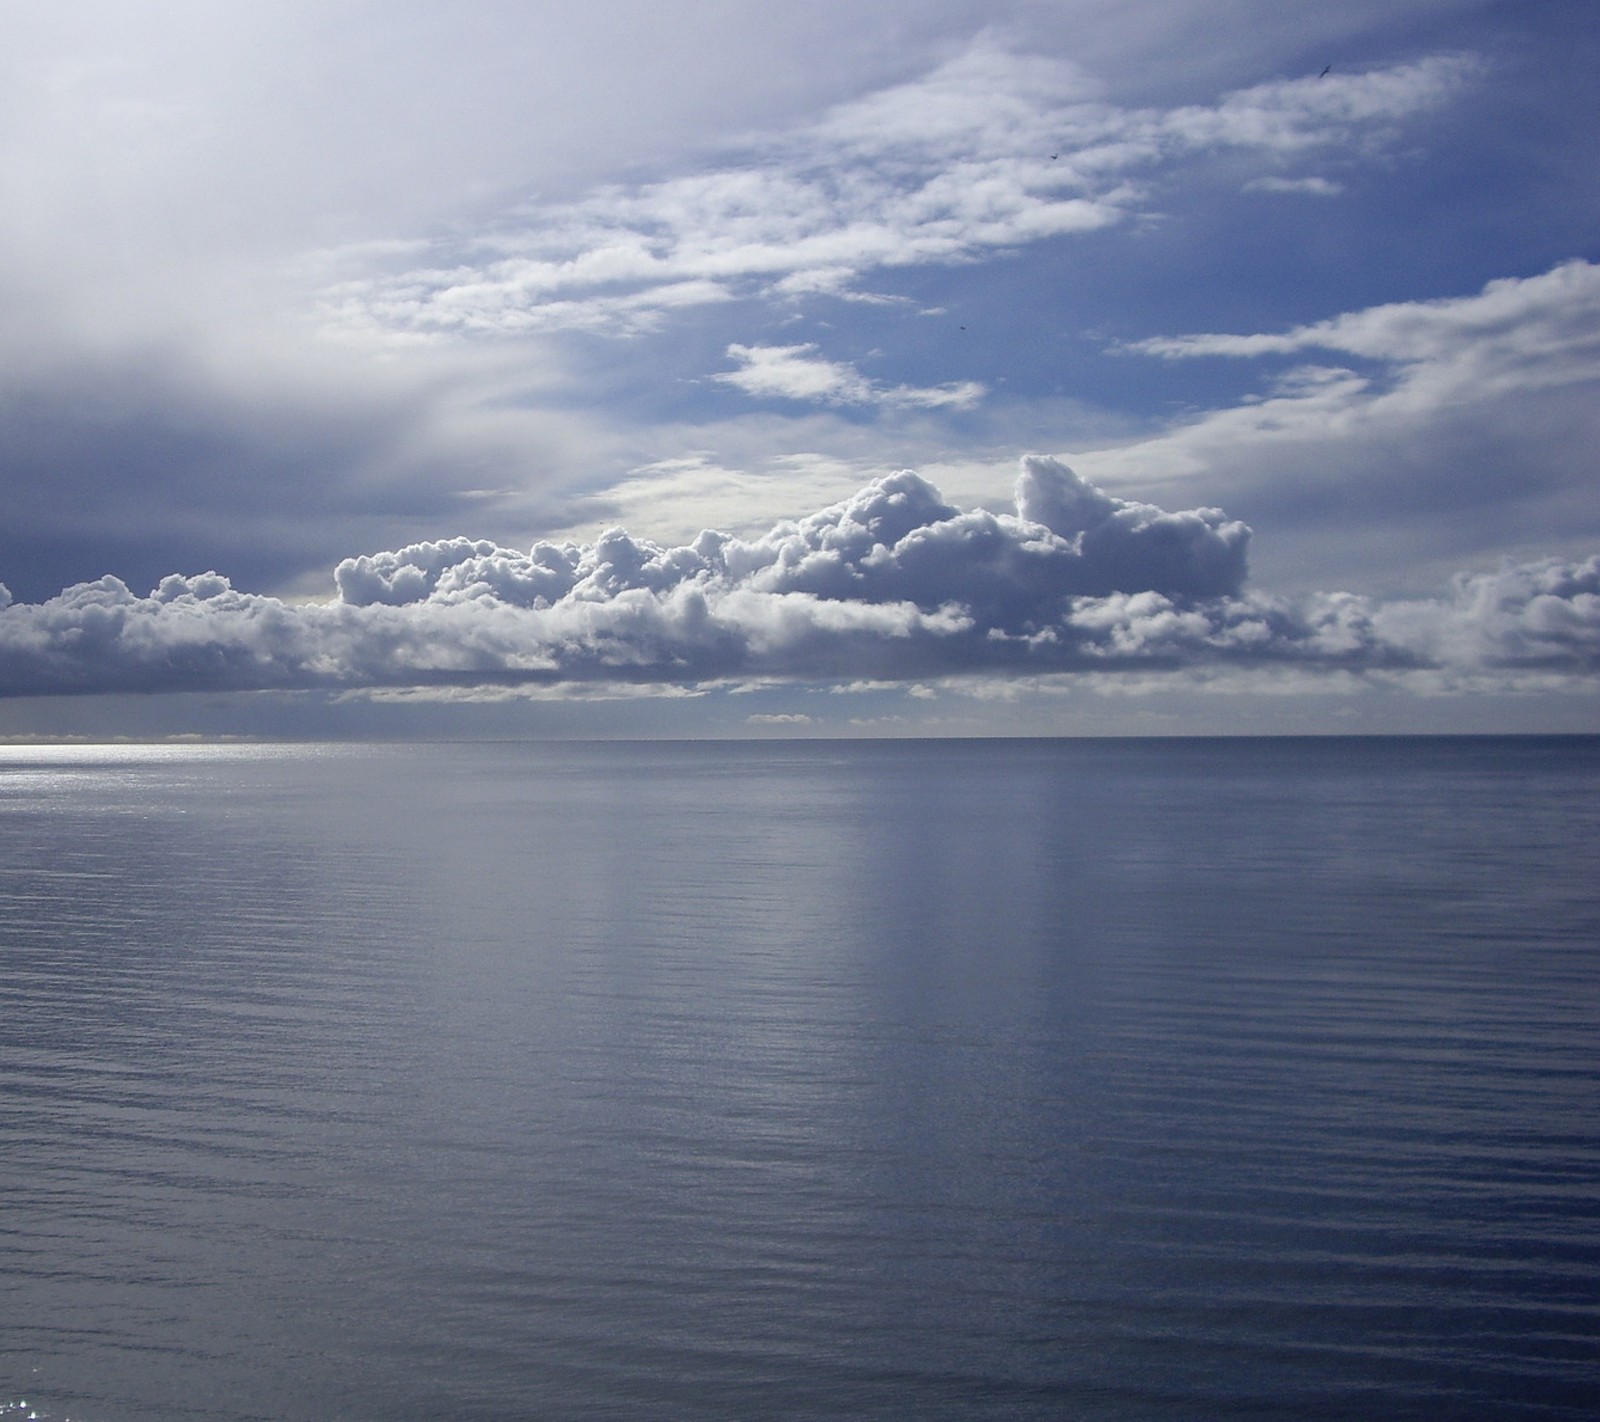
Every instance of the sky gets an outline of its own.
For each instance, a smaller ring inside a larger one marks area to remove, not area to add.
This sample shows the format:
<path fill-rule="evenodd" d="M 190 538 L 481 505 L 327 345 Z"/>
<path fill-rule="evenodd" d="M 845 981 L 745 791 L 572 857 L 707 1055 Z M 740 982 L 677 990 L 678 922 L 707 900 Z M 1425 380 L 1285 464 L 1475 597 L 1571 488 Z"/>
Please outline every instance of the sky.
<path fill-rule="evenodd" d="M 414 3 L 18 3 L 0 10 L 0 737 L 1154 734 L 1600 731 L 1600 15 L 1590 3 L 1368 0 L 1313 7 L 1254 0 L 892 0 L 779 7 L 731 0 Z"/>

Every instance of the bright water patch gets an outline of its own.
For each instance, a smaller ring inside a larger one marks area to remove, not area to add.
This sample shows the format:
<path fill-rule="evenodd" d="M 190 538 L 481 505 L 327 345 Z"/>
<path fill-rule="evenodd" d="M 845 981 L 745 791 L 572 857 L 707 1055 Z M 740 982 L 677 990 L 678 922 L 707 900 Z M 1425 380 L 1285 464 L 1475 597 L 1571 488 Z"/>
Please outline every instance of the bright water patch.
<path fill-rule="evenodd" d="M 1600 741 L 1107 742 L 0 750 L 0 1416 L 78 1422 L 349 1418 L 1590 1418 L 1600 1395 L 1600 892 Z"/>

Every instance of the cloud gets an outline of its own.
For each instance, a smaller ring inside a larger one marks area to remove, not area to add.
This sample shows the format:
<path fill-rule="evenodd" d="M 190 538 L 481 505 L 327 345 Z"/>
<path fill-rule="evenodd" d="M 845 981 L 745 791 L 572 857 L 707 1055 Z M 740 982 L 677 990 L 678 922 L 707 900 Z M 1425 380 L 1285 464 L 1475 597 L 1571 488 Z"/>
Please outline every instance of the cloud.
<path fill-rule="evenodd" d="M 1328 576 L 1323 559 L 1337 559 L 1339 577 L 1378 576 L 1393 584 L 1409 572 L 1434 580 L 1469 557 L 1492 550 L 1575 551 L 1600 534 L 1600 506 L 1594 497 L 1592 453 L 1600 432 L 1600 265 L 1573 260 L 1533 276 L 1492 280 L 1472 295 L 1378 305 L 1278 332 L 1188 334 L 1143 340 L 1123 349 L 1166 361 L 1253 360 L 1269 371 L 1263 394 L 1177 422 L 1160 435 L 1081 455 L 1080 464 L 1096 480 L 1166 498 L 1191 481 L 1202 481 L 1272 536 L 1267 565 L 1276 580 Z"/>
<path fill-rule="evenodd" d="M 1340 184 L 1321 176 L 1308 176 L 1296 178 L 1269 175 L 1250 180 L 1244 186 L 1244 191 L 1258 191 L 1289 194 L 1300 193 L 1317 196 L 1333 197 L 1342 193 L 1343 189 Z"/>
<path fill-rule="evenodd" d="M 1204 334 L 1157 338 L 1131 344 L 1128 349 L 1169 359 L 1209 356 L 1254 357 L 1320 351 L 1391 363 L 1436 391 L 1453 395 L 1495 393 L 1591 380 L 1600 372 L 1600 266 L 1576 259 L 1535 277 L 1492 280 L 1474 296 L 1386 304 L 1275 334 L 1230 335 Z"/>
<path fill-rule="evenodd" d="M 1563 671 L 1579 667 L 1591 672 L 1600 671 L 1600 555 L 1577 563 L 1552 558 L 1522 565 L 1505 562 L 1494 572 L 1458 576 L 1448 600 L 1414 600 L 1394 603 L 1374 611 L 1373 625 L 1380 636 L 1413 649 L 1419 659 L 1431 665 L 1458 668 L 1493 667 Z"/>
<path fill-rule="evenodd" d="M 18 595 L 46 596 L 70 580 L 110 570 L 147 586 L 173 567 L 224 564 L 239 578 L 277 588 L 355 548 L 393 540 L 398 529 L 455 525 L 469 503 L 507 536 L 559 522 L 568 500 L 547 490 L 545 471 L 603 460 L 606 438 L 577 416 L 495 396 L 507 387 L 534 385 L 542 375 L 530 359 L 514 370 L 465 357 L 438 363 L 425 351 L 381 365 L 315 346 L 242 349 L 223 341 L 190 350 L 161 345 L 35 362 L 32 369 L 0 370 L 0 495 L 8 512 L 0 531 L 0 560 Z"/>
<path fill-rule="evenodd" d="M 1015 340 L 998 360 L 974 337 L 948 370 L 942 322 L 925 322 L 910 342 L 864 338 L 893 352 L 881 365 L 824 360 L 834 349 L 792 351 L 741 299 L 795 306 L 826 294 L 872 303 L 871 276 L 911 264 L 969 264 L 1153 211 L 1178 165 L 1226 151 L 1229 189 L 1261 167 L 1294 171 L 1382 142 L 1390 126 L 1442 104 L 1472 78 L 1472 64 L 1451 58 L 1245 90 L 1212 104 L 1149 101 L 1151 92 L 1210 95 L 1281 67 L 1306 36 L 1265 13 L 1224 63 L 1175 38 L 1210 25 L 1195 7 L 951 5 L 867 15 L 835 1 L 785 9 L 710 3 L 666 17 L 647 4 L 478 8 L 469 24 L 411 4 L 395 14 L 267 0 L 243 18 L 156 0 L 138 11 L 92 0 L 87 5 L 0 18 L 0 286 L 8 316 L 0 335 L 0 568 L 28 601 L 109 570 L 141 589 L 172 568 L 226 567 L 238 585 L 299 593 L 340 555 L 468 528 L 509 544 L 614 518 L 680 538 L 672 497 L 598 509 L 600 491 L 652 458 L 702 447 L 743 475 L 791 452 L 819 450 L 871 474 L 971 438 L 979 421 L 947 419 L 1025 390 L 1044 340 Z M 1018 446 L 1082 437 L 1047 413 L 1012 421 L 983 454 L 998 468 Z M 627 336 L 669 326 L 692 337 L 597 354 L 592 341 L 534 339 L 543 330 Z M 985 24 L 1017 44 L 1074 55 L 1096 70 L 970 38 Z M 765 401 L 742 426 L 722 418 L 738 390 Z M 816 506 L 825 496 L 801 491 L 758 516 Z M 1361 36 L 1364 27 L 1344 12 L 1312 29 Z M 691 516 L 723 528 L 740 517 L 727 503 Z M 1041 301 L 1038 320 L 1065 329 L 1073 318 Z M 864 454 L 872 423 L 894 428 Z M 759 417 L 770 447 L 750 452 Z M 883 314 L 858 304 L 843 319 Z"/>
<path fill-rule="evenodd" d="M 1108 496 L 1056 461 L 1033 456 L 1022 461 L 1014 515 L 957 509 L 910 471 L 876 480 L 853 497 L 749 541 L 707 530 L 689 546 L 664 548 L 614 528 L 591 545 L 538 543 L 526 553 L 467 538 L 421 544 L 340 563 L 334 600 L 300 605 L 237 591 L 219 574 L 166 578 L 145 598 L 109 576 L 36 604 L 0 602 L 0 685 L 9 695 L 102 691 L 223 690 L 570 683 L 682 686 L 738 679 L 925 682 L 945 676 L 1288 667 L 1317 671 L 1515 676 L 1526 671 L 1592 678 L 1600 668 L 1600 556 L 1578 563 L 1554 560 L 1459 578 L 1446 598 L 1385 604 L 1338 592 L 1290 601 L 1244 590 L 1248 529 L 1213 508 L 1173 512 Z"/>
<path fill-rule="evenodd" d="M 875 91 L 787 134 L 758 136 L 701 171 L 653 184 L 605 186 L 571 203 L 529 203 L 477 238 L 435 245 L 435 262 L 384 274 L 362 269 L 328 290 L 325 307 L 329 324 L 393 332 L 476 334 L 576 328 L 626 335 L 651 328 L 674 308 L 737 298 L 848 291 L 873 271 L 926 264 L 954 264 L 1051 238 L 1101 230 L 1147 208 L 1147 185 L 1177 161 L 1223 152 L 1244 154 L 1268 165 L 1380 138 L 1395 122 L 1444 103 L 1478 67 L 1463 56 L 1440 55 L 1366 72 L 1276 82 L 1233 92 L 1213 104 L 1135 109 L 1092 99 L 1079 70 L 1062 60 L 1017 55 L 982 39 L 921 79 Z"/>
<path fill-rule="evenodd" d="M 735 343 L 728 346 L 728 355 L 742 363 L 742 369 L 716 375 L 715 380 L 735 386 L 754 398 L 770 398 L 831 405 L 880 405 L 922 408 L 969 408 L 982 399 L 986 389 L 977 382 L 954 382 L 935 387 L 885 386 L 863 377 L 853 366 L 819 357 L 813 344 L 761 348 Z"/>
<path fill-rule="evenodd" d="M 498 603 L 542 609 L 566 601 L 599 605 L 639 591 L 663 596 L 684 587 L 776 597 L 800 595 L 843 604 L 910 605 L 931 616 L 957 603 L 987 628 L 1024 633 L 1052 623 L 1073 596 L 1152 588 L 1183 597 L 1216 597 L 1236 593 L 1244 581 L 1249 530 L 1213 508 L 1173 513 L 1107 496 L 1052 459 L 1028 457 L 1017 482 L 1017 516 L 958 510 L 920 476 L 906 470 L 875 481 L 851 498 L 750 541 L 706 530 L 689 546 L 667 549 L 612 528 L 591 545 L 538 543 L 527 555 L 460 538 L 343 562 L 334 574 L 342 602 L 351 606 L 450 603 L 486 596 Z"/>

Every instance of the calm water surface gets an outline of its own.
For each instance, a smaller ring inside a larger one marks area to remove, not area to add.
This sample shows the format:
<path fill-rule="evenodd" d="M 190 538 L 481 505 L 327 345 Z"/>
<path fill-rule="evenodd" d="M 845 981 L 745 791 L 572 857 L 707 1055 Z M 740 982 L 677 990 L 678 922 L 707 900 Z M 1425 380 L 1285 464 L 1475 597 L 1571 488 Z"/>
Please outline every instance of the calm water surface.
<path fill-rule="evenodd" d="M 0 749 L 0 1417 L 100 1422 L 632 1418 L 956 1419 L 1593 1418 L 1600 1399 L 1600 739 L 1525 739 Z"/>

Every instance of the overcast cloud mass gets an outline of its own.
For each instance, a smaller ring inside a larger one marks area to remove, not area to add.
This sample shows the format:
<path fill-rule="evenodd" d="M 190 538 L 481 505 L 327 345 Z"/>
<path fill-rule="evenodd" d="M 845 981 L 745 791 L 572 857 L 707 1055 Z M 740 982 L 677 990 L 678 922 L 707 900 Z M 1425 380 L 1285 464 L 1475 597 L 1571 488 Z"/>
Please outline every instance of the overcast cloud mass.
<path fill-rule="evenodd" d="M 1587 4 L 1404 0 L 1302 13 L 1259 0 L 815 3 L 794 14 L 716 0 L 681 5 L 263 3 L 248 10 L 160 0 L 147 7 L 14 5 L 0 15 L 0 465 L 0 736 L 71 729 L 121 730 L 130 694 L 179 693 L 163 716 L 184 731 L 203 692 L 211 731 L 263 691 L 346 708 L 416 695 L 461 717 L 515 694 L 537 734 L 543 695 L 628 701 L 613 729 L 694 731 L 684 692 L 756 729 L 882 730 L 998 726 L 1068 733 L 1083 724 L 1083 698 L 1114 694 L 1128 730 L 1162 697 L 1164 729 L 1183 729 L 1183 696 L 1226 697 L 1252 728 L 1477 728 L 1491 703 L 1504 729 L 1596 729 L 1600 662 L 1600 184 L 1593 165 L 1600 24 Z"/>

